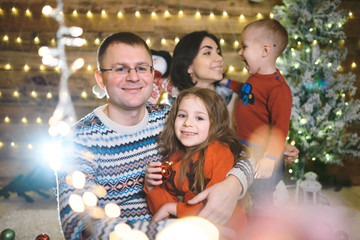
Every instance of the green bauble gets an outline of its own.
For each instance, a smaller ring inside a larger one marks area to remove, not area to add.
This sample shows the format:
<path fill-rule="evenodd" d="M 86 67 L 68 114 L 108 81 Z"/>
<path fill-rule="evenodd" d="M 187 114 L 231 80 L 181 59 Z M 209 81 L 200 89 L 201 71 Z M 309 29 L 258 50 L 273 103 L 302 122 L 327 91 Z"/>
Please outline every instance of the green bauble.
<path fill-rule="evenodd" d="M 0 240 L 14 240 L 15 238 L 15 231 L 11 229 L 8 228 L 8 229 L 3 230 L 0 235 Z"/>

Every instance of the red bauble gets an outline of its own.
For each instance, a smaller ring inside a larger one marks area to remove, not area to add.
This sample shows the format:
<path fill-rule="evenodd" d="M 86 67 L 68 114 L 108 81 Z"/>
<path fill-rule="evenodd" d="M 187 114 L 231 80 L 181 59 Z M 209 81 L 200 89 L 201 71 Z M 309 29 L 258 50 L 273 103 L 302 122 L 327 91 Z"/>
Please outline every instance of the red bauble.
<path fill-rule="evenodd" d="M 42 233 L 44 234 L 39 234 L 36 238 L 35 240 L 50 240 L 50 237 L 46 234 Z"/>
<path fill-rule="evenodd" d="M 171 166 L 173 162 L 170 162 L 166 161 L 162 163 L 161 167 L 162 181 L 164 181 L 164 182 L 168 180 L 171 176 L 173 174 L 173 170 Z"/>

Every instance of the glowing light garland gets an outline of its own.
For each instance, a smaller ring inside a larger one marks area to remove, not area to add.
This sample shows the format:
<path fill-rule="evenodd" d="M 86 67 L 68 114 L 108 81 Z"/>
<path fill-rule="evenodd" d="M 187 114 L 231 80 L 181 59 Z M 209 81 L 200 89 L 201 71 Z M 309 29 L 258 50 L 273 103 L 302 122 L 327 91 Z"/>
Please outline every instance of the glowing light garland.
<path fill-rule="evenodd" d="M 80 58 L 74 61 L 70 68 L 68 67 L 65 49 L 66 46 L 74 46 L 79 47 L 83 45 L 85 41 L 79 37 L 83 32 L 82 28 L 78 27 L 65 27 L 64 18 L 61 13 L 63 8 L 63 3 L 61 0 L 57 0 L 57 6 L 55 10 L 48 6 L 43 7 L 43 14 L 47 15 L 53 18 L 58 22 L 59 26 L 56 36 L 57 38 L 57 47 L 52 48 L 46 47 L 41 47 L 39 50 L 39 55 L 42 56 L 42 62 L 46 65 L 57 67 L 61 70 L 59 89 L 59 100 L 52 116 L 49 120 L 50 127 L 49 132 L 50 136 L 63 135 L 67 135 L 70 131 L 70 127 L 74 122 L 76 118 L 74 107 L 71 98 L 68 87 L 68 80 L 72 72 L 81 68 L 84 64 L 84 59 Z"/>

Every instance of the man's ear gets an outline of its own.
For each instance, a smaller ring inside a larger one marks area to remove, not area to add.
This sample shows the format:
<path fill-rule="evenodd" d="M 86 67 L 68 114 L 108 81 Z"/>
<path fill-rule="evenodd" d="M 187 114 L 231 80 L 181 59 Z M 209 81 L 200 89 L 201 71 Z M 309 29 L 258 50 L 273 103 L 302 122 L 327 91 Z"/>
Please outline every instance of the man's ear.
<path fill-rule="evenodd" d="M 100 70 L 96 70 L 94 74 L 97 84 L 103 89 L 105 88 L 105 84 L 103 79 L 102 72 Z"/>
<path fill-rule="evenodd" d="M 262 53 L 262 57 L 267 57 L 273 50 L 272 46 L 269 44 L 264 44 Z"/>

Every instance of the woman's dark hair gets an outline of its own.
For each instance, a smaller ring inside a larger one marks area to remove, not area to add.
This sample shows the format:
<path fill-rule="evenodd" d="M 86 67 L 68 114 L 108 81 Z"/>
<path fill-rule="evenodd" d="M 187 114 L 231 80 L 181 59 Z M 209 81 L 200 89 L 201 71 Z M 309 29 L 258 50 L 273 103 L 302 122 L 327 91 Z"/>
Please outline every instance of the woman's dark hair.
<path fill-rule="evenodd" d="M 199 51 L 200 46 L 204 38 L 208 37 L 215 41 L 216 44 L 220 50 L 220 55 L 222 55 L 221 50 L 220 44 L 216 36 L 205 31 L 197 31 L 188 34 L 183 37 L 178 43 L 175 48 L 173 54 L 173 60 L 171 65 L 170 76 L 171 81 L 175 87 L 181 91 L 182 90 L 195 86 L 188 72 L 188 67 L 192 64 L 194 59 L 197 55 Z"/>
<path fill-rule="evenodd" d="M 199 152 L 199 157 L 195 164 L 195 174 L 194 185 L 191 190 L 192 192 L 199 193 L 206 187 L 206 180 L 204 172 L 204 163 L 207 146 L 214 141 L 218 141 L 223 144 L 229 147 L 234 156 L 234 163 L 245 158 L 242 153 L 246 150 L 244 145 L 240 141 L 236 133 L 229 126 L 230 120 L 227 106 L 223 98 L 216 92 L 205 88 L 194 87 L 181 91 L 175 101 L 163 131 L 159 136 L 158 141 L 158 150 L 163 157 L 162 162 L 166 161 L 175 153 L 179 151 L 183 152 L 178 156 L 181 160 L 180 168 L 178 174 L 178 179 L 179 183 L 183 182 L 187 171 L 191 164 L 195 153 Z M 175 134 L 175 122 L 178 112 L 179 106 L 182 100 L 189 96 L 194 96 L 199 98 L 204 104 L 208 112 L 210 123 L 208 138 L 201 144 L 186 149 L 177 138 Z"/>

